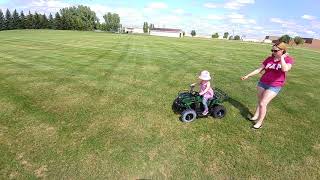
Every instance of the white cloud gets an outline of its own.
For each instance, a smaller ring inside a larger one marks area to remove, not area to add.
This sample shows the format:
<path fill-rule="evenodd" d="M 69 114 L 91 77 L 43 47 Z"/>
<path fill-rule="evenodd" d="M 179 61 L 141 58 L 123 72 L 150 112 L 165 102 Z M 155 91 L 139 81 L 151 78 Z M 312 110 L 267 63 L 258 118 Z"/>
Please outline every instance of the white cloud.
<path fill-rule="evenodd" d="M 241 6 L 242 5 L 236 2 L 227 2 L 224 6 L 225 8 L 230 9 L 240 9 Z"/>
<path fill-rule="evenodd" d="M 30 4 L 28 6 L 32 8 L 30 9 L 36 9 L 34 10 L 40 9 L 38 10 L 42 11 L 56 12 L 63 8 L 71 6 L 71 4 L 65 3 L 61 1 L 55 0 L 32 0 Z"/>
<path fill-rule="evenodd" d="M 160 9 L 164 9 L 168 8 L 168 5 L 166 3 L 160 2 L 154 2 L 149 4 L 145 7 L 145 11 L 151 11 Z"/>
<path fill-rule="evenodd" d="M 314 29 L 319 29 L 320 31 L 320 21 L 312 21 L 311 23 L 311 27 Z"/>
<path fill-rule="evenodd" d="M 254 24 L 256 23 L 254 19 L 246 19 L 244 15 L 236 13 L 232 13 L 230 14 L 226 17 L 230 18 L 230 22 L 236 24 Z"/>
<path fill-rule="evenodd" d="M 156 25 L 157 24 L 162 27 L 177 28 L 180 26 L 178 25 L 182 23 L 182 22 L 180 17 L 173 15 L 169 15 L 165 16 L 162 16 L 158 18 L 152 18 L 155 20 L 153 21 Z"/>
<path fill-rule="evenodd" d="M 104 16 L 107 12 L 111 12 L 113 10 L 109 7 L 98 4 L 93 4 L 91 5 L 87 5 L 85 6 L 89 6 L 92 11 L 96 12 L 96 16 L 100 19 L 100 22 L 103 22 L 103 14 Z"/>
<path fill-rule="evenodd" d="M 313 20 L 317 18 L 315 16 L 307 15 L 303 15 L 301 18 L 308 20 Z"/>
<path fill-rule="evenodd" d="M 32 13 L 37 12 L 43 14 L 55 13 L 59 11 L 59 10 L 63 8 L 72 6 L 73 4 L 63 2 L 59 0 L 31 0 L 21 1 L 15 0 L 17 1 L 12 1 L 12 4 L 9 4 L 9 6 L 14 5 L 14 7 L 11 7 L 11 9 L 16 9 L 19 11 L 24 11 L 26 14 L 29 10 Z M 8 7 L 9 8 L 10 10 L 10 7 Z"/>
<path fill-rule="evenodd" d="M 270 21 L 276 23 L 280 23 L 280 24 L 285 22 L 279 18 L 271 18 Z"/>
<path fill-rule="evenodd" d="M 46 7 L 50 8 L 54 7 L 52 8 L 59 7 L 64 7 L 68 6 L 68 4 L 61 1 L 55 0 L 33 0 L 32 2 L 31 0 L 30 6 L 33 7 Z"/>
<path fill-rule="evenodd" d="M 213 20 L 221 20 L 225 18 L 225 17 L 219 15 L 209 14 L 207 17 L 208 19 Z"/>
<path fill-rule="evenodd" d="M 271 22 L 279 24 L 281 24 L 281 26 L 285 28 L 291 28 L 289 27 L 294 28 L 295 28 L 296 24 L 295 22 L 286 20 L 283 20 L 279 18 L 271 18 L 270 21 Z"/>
<path fill-rule="evenodd" d="M 254 4 L 255 2 L 255 0 L 236 0 L 236 2 L 243 4 Z"/>
<path fill-rule="evenodd" d="M 179 14 L 184 14 L 185 11 L 182 9 L 176 9 L 172 11 L 174 12 L 172 13 Z"/>
<path fill-rule="evenodd" d="M 205 2 L 204 7 L 209 8 L 217 8 L 218 6 L 218 4 L 212 3 L 206 3 Z"/>
<path fill-rule="evenodd" d="M 253 4 L 256 2 L 253 0 L 234 0 L 230 1 L 226 3 L 225 2 L 224 8 L 231 9 L 240 9 L 240 8 L 249 4 Z"/>
<path fill-rule="evenodd" d="M 244 15 L 236 13 L 233 13 L 227 16 L 230 18 L 233 19 L 243 19 L 244 17 Z"/>
<path fill-rule="evenodd" d="M 308 30 L 304 31 L 304 32 L 310 35 L 315 35 L 316 33 L 316 32 L 309 30 Z"/>
<path fill-rule="evenodd" d="M 251 27 L 256 30 L 260 30 L 264 29 L 264 27 L 258 26 L 253 26 L 255 27 Z"/>
<path fill-rule="evenodd" d="M 231 19 L 230 22 L 236 24 L 256 24 L 256 21 L 252 19 Z"/>
<path fill-rule="evenodd" d="M 142 12 L 136 9 L 130 8 L 117 8 L 113 10 L 115 11 L 114 12 L 118 13 L 120 17 L 121 23 L 124 25 L 138 27 L 142 27 L 143 23 L 143 22 L 148 21 L 147 19 Z M 150 20 L 149 22 L 151 23 Z"/>
<path fill-rule="evenodd" d="M 283 34 L 288 34 L 289 36 L 294 37 L 299 36 L 299 34 L 297 32 L 293 31 L 287 31 Z"/>

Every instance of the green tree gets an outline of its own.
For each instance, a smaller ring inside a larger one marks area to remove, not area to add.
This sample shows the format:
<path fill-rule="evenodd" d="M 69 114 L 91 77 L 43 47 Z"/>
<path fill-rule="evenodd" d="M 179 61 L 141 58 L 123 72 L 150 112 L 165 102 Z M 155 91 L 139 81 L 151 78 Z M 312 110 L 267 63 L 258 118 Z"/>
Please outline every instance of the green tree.
<path fill-rule="evenodd" d="M 54 20 L 54 29 L 58 29 L 58 30 L 62 29 L 62 25 L 61 18 L 60 14 L 57 12 L 56 12 Z"/>
<path fill-rule="evenodd" d="M 149 29 L 154 29 L 154 24 L 150 24 Z"/>
<path fill-rule="evenodd" d="M 0 31 L 5 30 L 6 29 L 5 24 L 5 20 L 4 15 L 1 9 L 0 10 Z"/>
<path fill-rule="evenodd" d="M 304 39 L 300 38 L 302 37 L 296 36 L 294 39 L 294 41 L 296 45 L 303 44 L 304 43 Z"/>
<path fill-rule="evenodd" d="M 34 16 L 29 10 L 29 14 L 27 15 L 26 22 L 26 28 L 30 29 L 34 29 L 35 27 L 35 21 Z"/>
<path fill-rule="evenodd" d="M 234 36 L 234 40 L 240 40 L 240 36 L 239 35 L 235 35 L 237 36 Z"/>
<path fill-rule="evenodd" d="M 15 9 L 12 14 L 12 29 L 19 29 L 20 27 L 20 18 L 18 12 L 15 10 L 17 9 Z"/>
<path fill-rule="evenodd" d="M 230 37 L 229 35 L 229 40 L 233 40 L 234 39 L 232 35 Z"/>
<path fill-rule="evenodd" d="M 55 29 L 54 22 L 54 20 L 52 15 L 50 12 L 48 19 L 48 28 L 51 29 Z"/>
<path fill-rule="evenodd" d="M 42 16 L 41 14 L 41 19 L 40 23 L 41 25 L 40 24 L 41 29 L 48 29 L 49 27 L 49 22 L 47 17 L 44 13 Z"/>
<path fill-rule="evenodd" d="M 6 30 L 11 30 L 13 27 L 12 23 L 12 19 L 11 12 L 10 13 L 9 9 L 6 10 L 5 21 L 5 25 L 6 29 L 5 27 Z"/>
<path fill-rule="evenodd" d="M 41 15 L 36 12 L 35 12 L 34 16 L 34 20 L 33 25 L 34 29 L 40 29 L 41 27 L 41 20 L 42 22 L 41 18 L 42 19 Z"/>
<path fill-rule="evenodd" d="M 119 30 L 120 24 L 120 18 L 118 14 L 114 13 L 112 13 L 108 12 L 108 13 L 103 16 L 103 17 L 105 21 L 105 25 L 103 25 L 105 30 L 107 31 L 111 31 L 116 32 Z"/>
<path fill-rule="evenodd" d="M 96 13 L 93 11 L 87 6 L 78 5 L 80 6 L 75 6 L 61 9 L 60 11 L 61 21 L 61 29 L 72 30 L 82 30 L 86 31 L 90 30 L 94 30 L 95 25 L 97 21 Z"/>
<path fill-rule="evenodd" d="M 144 33 L 148 33 L 148 23 L 146 22 L 144 22 L 143 29 Z"/>
<path fill-rule="evenodd" d="M 112 22 L 112 17 L 113 19 L 112 13 L 108 12 L 108 13 L 103 16 L 103 17 L 105 21 L 106 22 L 102 25 L 102 29 L 106 31 L 110 31 L 111 30 Z"/>
<path fill-rule="evenodd" d="M 290 42 L 292 38 L 288 35 L 287 34 L 282 36 L 278 39 L 280 42 L 284 42 L 288 44 L 290 43 L 288 42 Z"/>
<path fill-rule="evenodd" d="M 22 29 L 26 29 L 26 18 L 23 12 L 24 11 L 21 11 L 19 21 L 19 28 Z"/>
<path fill-rule="evenodd" d="M 226 31 L 223 36 L 223 38 L 227 39 L 229 35 L 228 31 L 227 33 Z"/>
<path fill-rule="evenodd" d="M 219 38 L 219 37 L 218 33 L 216 33 L 212 35 L 212 38 Z"/>
<path fill-rule="evenodd" d="M 94 28 L 95 30 L 100 29 L 100 25 L 101 25 L 99 20 L 98 17 L 95 23 Z"/>
<path fill-rule="evenodd" d="M 196 31 L 194 30 L 191 31 L 191 36 L 194 37 L 192 36 L 196 36 Z"/>

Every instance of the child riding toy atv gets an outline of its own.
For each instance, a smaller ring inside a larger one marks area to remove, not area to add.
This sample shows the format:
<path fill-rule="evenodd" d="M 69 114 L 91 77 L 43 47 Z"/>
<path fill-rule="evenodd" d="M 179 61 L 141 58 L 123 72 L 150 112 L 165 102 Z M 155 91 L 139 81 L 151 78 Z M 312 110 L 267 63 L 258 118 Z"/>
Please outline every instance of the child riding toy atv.
<path fill-rule="evenodd" d="M 203 97 L 199 95 L 199 92 L 194 91 L 194 84 L 192 84 L 189 91 L 185 91 L 179 92 L 177 97 L 176 98 L 173 102 L 172 106 L 172 110 L 176 113 L 182 114 L 181 115 L 181 120 L 184 122 L 190 122 L 194 121 L 197 117 L 203 117 L 202 112 L 204 111 L 204 107 L 202 103 L 202 99 Z M 221 104 L 226 98 L 227 100 L 227 95 L 217 88 L 214 92 L 216 94 L 213 98 L 208 100 L 208 105 L 209 111 L 208 115 L 210 115 L 214 117 L 215 118 L 222 118 L 226 115 L 226 111 L 225 107 Z"/>

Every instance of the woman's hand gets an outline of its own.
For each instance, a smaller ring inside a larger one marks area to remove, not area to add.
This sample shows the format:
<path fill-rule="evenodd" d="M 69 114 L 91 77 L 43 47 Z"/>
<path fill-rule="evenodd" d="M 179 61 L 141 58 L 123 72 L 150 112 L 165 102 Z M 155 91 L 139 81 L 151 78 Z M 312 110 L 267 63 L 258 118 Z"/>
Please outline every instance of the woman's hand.
<path fill-rule="evenodd" d="M 246 76 L 241 77 L 241 80 L 245 80 L 249 78 L 250 77 L 246 75 Z"/>
<path fill-rule="evenodd" d="M 282 55 L 281 54 L 281 59 L 285 59 L 283 58 L 287 57 L 287 53 L 286 53 Z"/>

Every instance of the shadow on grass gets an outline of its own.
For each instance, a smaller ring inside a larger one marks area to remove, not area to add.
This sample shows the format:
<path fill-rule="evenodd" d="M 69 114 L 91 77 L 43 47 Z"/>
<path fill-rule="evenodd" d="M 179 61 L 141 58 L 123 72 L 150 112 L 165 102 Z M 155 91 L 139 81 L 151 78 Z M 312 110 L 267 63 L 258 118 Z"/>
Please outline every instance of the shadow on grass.
<path fill-rule="evenodd" d="M 227 96 L 227 98 L 225 98 L 225 102 L 226 102 L 230 103 L 233 107 L 237 108 L 241 114 L 241 115 L 244 119 L 249 120 L 253 115 L 249 110 L 247 106 L 246 106 L 242 103 L 228 95 Z M 218 88 L 215 89 L 217 90 L 225 94 L 226 94 L 224 91 Z"/>
<path fill-rule="evenodd" d="M 244 119 L 249 120 L 249 117 L 250 119 L 253 115 L 245 105 L 238 101 L 230 97 L 226 100 L 226 101 L 230 103 L 233 106 L 239 110 L 243 118 L 246 118 Z"/>

